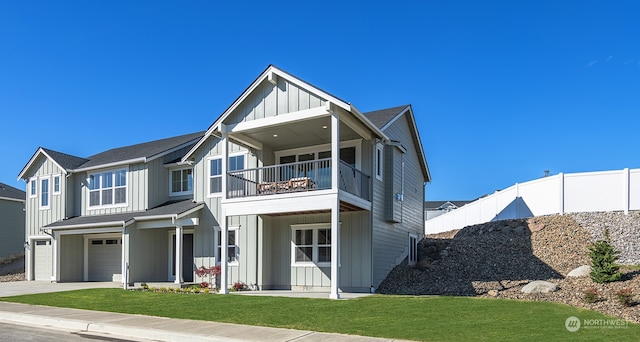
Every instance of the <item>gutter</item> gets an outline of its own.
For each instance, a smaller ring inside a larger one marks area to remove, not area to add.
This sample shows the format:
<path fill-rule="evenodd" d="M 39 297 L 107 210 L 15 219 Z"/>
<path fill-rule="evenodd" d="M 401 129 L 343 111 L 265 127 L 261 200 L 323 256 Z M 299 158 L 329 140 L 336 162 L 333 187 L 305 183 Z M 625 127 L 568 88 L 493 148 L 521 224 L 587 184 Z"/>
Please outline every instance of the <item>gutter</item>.
<path fill-rule="evenodd" d="M 125 221 L 113 221 L 109 222 L 105 222 L 93 223 L 73 225 L 62 226 L 48 227 L 41 227 L 40 230 L 46 233 L 45 229 L 56 230 L 70 229 L 89 228 L 104 227 L 119 226 L 123 226 L 125 225 Z"/>
<path fill-rule="evenodd" d="M 112 167 L 132 164 L 137 163 L 146 163 L 148 158 L 144 157 L 139 157 L 141 158 L 137 158 L 128 160 L 114 162 L 106 164 L 102 164 L 94 166 L 76 169 L 72 170 L 74 172 L 81 172 L 95 170 L 100 169 L 104 169 Z"/>

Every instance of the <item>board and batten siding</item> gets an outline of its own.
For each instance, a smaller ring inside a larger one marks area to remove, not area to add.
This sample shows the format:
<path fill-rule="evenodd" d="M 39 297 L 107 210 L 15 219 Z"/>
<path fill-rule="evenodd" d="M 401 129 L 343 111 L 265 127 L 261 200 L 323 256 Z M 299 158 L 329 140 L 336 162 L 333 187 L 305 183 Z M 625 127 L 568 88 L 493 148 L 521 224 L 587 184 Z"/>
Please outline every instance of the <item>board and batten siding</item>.
<path fill-rule="evenodd" d="M 280 77 L 277 77 L 277 83 L 274 84 L 266 80 L 260 83 L 228 117 L 227 122 L 232 123 L 255 120 L 322 106 L 326 104 L 326 100 Z"/>
<path fill-rule="evenodd" d="M 32 168 L 36 171 L 31 176 L 27 182 L 26 207 L 26 236 L 42 235 L 40 228 L 49 224 L 65 218 L 66 216 L 65 206 L 66 202 L 65 198 L 66 194 L 65 192 L 67 179 L 61 169 L 52 161 L 44 157 L 39 157 Z M 40 209 L 41 179 L 49 177 L 49 209 Z M 53 175 L 60 175 L 60 193 L 55 195 L 53 193 Z M 35 198 L 30 196 L 30 179 L 36 179 L 37 189 Z"/>
<path fill-rule="evenodd" d="M 394 203 L 395 208 L 402 212 L 393 214 L 394 219 L 399 216 L 401 222 L 394 223 L 387 220 L 385 213 L 385 204 L 395 202 L 395 194 L 401 192 L 402 163 L 397 162 L 393 171 L 394 180 L 389 183 L 383 182 L 372 176 L 373 186 L 373 257 L 374 263 L 373 286 L 377 287 L 385 278 L 394 266 L 400 262 L 407 256 L 408 250 L 409 233 L 415 234 L 422 237 L 424 229 L 424 177 L 421 170 L 419 157 L 412 139 L 412 130 L 407 120 L 407 116 L 403 115 L 384 131 L 391 140 L 399 141 L 406 150 L 402 157 L 404 164 L 404 199 L 400 204 Z M 390 192 L 386 186 L 394 186 Z M 385 165 L 385 171 L 390 169 Z M 385 196 L 394 196 L 390 199 Z M 386 180 L 386 175 L 382 178 Z M 385 163 L 389 161 L 385 159 Z"/>
<path fill-rule="evenodd" d="M 83 173 L 79 178 L 82 185 L 82 215 L 102 215 L 115 214 L 134 211 L 143 211 L 149 208 L 149 191 L 148 168 L 146 163 L 136 163 L 131 165 L 101 170 L 97 170 Z M 89 207 L 89 194 L 88 179 L 89 175 L 106 171 L 119 170 L 122 169 L 127 169 L 127 201 L 126 206 L 122 205 L 109 206 L 105 207 Z"/>
<path fill-rule="evenodd" d="M 5 199 L 0 199 L 0 260 L 16 255 L 24 253 L 25 231 L 25 203 L 21 201 Z"/>
<path fill-rule="evenodd" d="M 325 223 L 330 224 L 330 213 L 312 214 L 272 217 L 263 216 L 262 247 L 262 289 L 302 289 L 311 290 L 330 287 L 330 267 L 306 266 L 292 266 L 292 225 Z M 340 231 L 340 277 L 339 286 L 342 291 L 369 291 L 371 284 L 371 233 L 369 221 L 369 212 L 341 212 L 340 217 L 341 224 Z"/>

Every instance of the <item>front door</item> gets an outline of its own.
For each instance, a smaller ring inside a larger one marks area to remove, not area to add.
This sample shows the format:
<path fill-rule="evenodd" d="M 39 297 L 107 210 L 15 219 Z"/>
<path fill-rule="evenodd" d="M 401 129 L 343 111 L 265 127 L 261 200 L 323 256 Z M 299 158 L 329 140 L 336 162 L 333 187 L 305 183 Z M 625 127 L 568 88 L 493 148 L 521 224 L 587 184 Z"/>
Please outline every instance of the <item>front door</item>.
<path fill-rule="evenodd" d="M 182 276 L 184 282 L 193 282 L 194 269 L 193 256 L 193 234 L 183 234 L 182 262 Z M 172 274 L 175 280 L 175 247 L 176 239 L 175 235 L 172 235 L 173 240 L 172 241 L 172 255 L 171 264 Z"/>

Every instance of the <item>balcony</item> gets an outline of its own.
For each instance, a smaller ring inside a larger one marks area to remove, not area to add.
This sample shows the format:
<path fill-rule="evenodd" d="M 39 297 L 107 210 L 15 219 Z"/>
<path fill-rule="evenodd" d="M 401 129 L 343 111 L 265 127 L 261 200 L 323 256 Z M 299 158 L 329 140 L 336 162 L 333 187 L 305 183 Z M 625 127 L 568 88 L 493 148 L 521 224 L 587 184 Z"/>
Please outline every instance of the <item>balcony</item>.
<path fill-rule="evenodd" d="M 227 172 L 227 198 L 236 198 L 305 192 L 330 189 L 332 185 L 332 173 L 331 158 L 322 159 L 240 170 Z M 345 162 L 340 161 L 338 185 L 339 189 L 365 200 L 370 201 L 370 177 Z"/>

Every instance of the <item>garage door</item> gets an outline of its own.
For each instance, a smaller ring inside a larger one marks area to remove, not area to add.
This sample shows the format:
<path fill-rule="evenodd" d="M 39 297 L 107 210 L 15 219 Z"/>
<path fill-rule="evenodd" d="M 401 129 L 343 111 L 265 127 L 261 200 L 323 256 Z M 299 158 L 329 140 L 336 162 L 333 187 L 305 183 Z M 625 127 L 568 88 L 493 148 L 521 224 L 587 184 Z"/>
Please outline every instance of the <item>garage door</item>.
<path fill-rule="evenodd" d="M 121 271 L 121 256 L 122 251 L 121 247 L 121 239 L 117 238 L 101 238 L 97 239 L 89 239 L 88 254 L 88 281 L 110 281 L 119 282 L 122 280 Z"/>
<path fill-rule="evenodd" d="M 34 280 L 38 280 L 51 281 L 52 271 L 52 248 L 50 240 L 35 240 L 33 244 L 34 252 Z"/>

